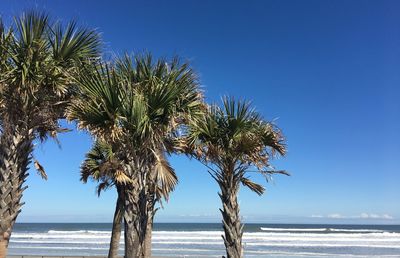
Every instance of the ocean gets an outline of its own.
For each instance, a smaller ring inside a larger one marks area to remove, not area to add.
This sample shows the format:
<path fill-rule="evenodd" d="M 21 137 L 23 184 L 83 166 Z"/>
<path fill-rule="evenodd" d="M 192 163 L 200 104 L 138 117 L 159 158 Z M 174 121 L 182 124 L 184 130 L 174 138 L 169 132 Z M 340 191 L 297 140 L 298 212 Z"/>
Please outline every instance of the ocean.
<path fill-rule="evenodd" d="M 297 224 L 246 224 L 243 239 L 245 251 L 245 257 L 325 257 L 400 257 L 400 225 L 313 225 Z M 109 240 L 111 235 L 111 224 L 103 223 L 18 223 L 14 228 L 9 247 L 9 255 L 88 255 L 92 256 L 99 255 L 106 255 L 108 251 Z M 154 227 L 152 246 L 154 256 L 191 257 L 221 257 L 224 253 L 224 246 L 221 236 L 223 232 L 220 224 L 204 223 L 156 223 Z M 123 239 L 121 239 L 121 255 L 123 248 Z"/>

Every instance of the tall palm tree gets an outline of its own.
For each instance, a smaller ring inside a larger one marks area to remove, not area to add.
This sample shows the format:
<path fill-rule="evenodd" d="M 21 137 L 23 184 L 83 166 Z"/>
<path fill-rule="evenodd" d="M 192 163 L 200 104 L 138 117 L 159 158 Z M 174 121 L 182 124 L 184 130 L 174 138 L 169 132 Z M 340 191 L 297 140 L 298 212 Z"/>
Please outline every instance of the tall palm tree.
<path fill-rule="evenodd" d="M 0 25 L 0 121 L 1 126 L 0 147 L 0 257 L 5 256 L 12 229 L 23 204 L 21 200 L 24 189 L 27 189 L 23 185 L 28 175 L 28 167 L 32 159 L 35 139 L 44 140 L 49 136 L 54 137 L 60 132 L 65 131 L 58 125 L 58 120 L 64 116 L 64 111 L 67 101 L 73 96 L 75 89 L 73 82 L 79 73 L 79 68 L 83 66 L 99 56 L 101 43 L 98 34 L 93 31 L 77 28 L 75 23 L 71 22 L 65 27 L 58 23 L 52 23 L 46 15 L 33 12 L 28 12 L 15 19 L 10 29 Z M 35 166 L 43 174 L 43 167 L 35 161 Z"/>
<path fill-rule="evenodd" d="M 242 101 L 236 101 L 232 98 L 223 98 L 223 108 L 214 105 L 210 106 L 204 116 L 199 119 L 192 120 L 184 140 L 183 151 L 197 159 L 207 167 L 210 174 L 220 187 L 219 196 L 222 202 L 222 221 L 225 234 L 223 238 L 228 258 L 236 258 L 243 257 L 242 239 L 243 227 L 240 219 L 239 206 L 237 199 L 240 183 L 260 195 L 265 191 L 264 187 L 252 181 L 247 174 L 251 172 L 258 172 L 267 177 L 274 173 L 288 174 L 284 171 L 277 171 L 272 168 L 269 162 L 271 156 L 276 154 L 284 155 L 286 150 L 280 130 L 271 123 L 264 121 L 257 112 L 253 110 L 248 102 Z"/>
<path fill-rule="evenodd" d="M 132 181 L 122 171 L 124 167 L 124 157 L 117 157 L 111 146 L 106 143 L 97 140 L 90 151 L 86 155 L 86 157 L 81 167 L 81 180 L 85 183 L 90 179 L 99 183 L 97 187 L 97 193 L 99 196 L 101 192 L 115 185 L 117 192 L 117 199 L 113 222 L 112 232 L 108 257 L 113 258 L 117 257 L 119 248 L 119 244 L 122 226 L 124 196 L 123 187 Z M 156 197 L 155 201 L 161 204 L 162 198 L 167 201 L 169 197 L 169 192 L 160 190 L 164 188 L 170 191 L 174 188 L 177 183 L 177 179 L 175 175 L 170 181 L 159 180 L 158 184 L 162 187 L 156 189 Z M 151 248 L 151 234 L 147 234 L 148 237 L 145 248 L 150 250 L 146 251 L 150 254 Z M 151 221 L 148 221 L 148 227 L 152 228 Z M 169 166 L 168 160 L 164 161 Z"/>
<path fill-rule="evenodd" d="M 172 182 L 176 180 L 176 175 L 165 159 L 165 154 L 173 150 L 174 142 L 174 136 L 179 132 L 182 125 L 189 118 L 200 112 L 202 101 L 196 75 L 186 63 L 181 64 L 176 58 L 169 62 L 164 59 L 159 59 L 155 63 L 150 55 L 138 56 L 133 60 L 127 56 L 118 60 L 114 65 L 102 65 L 98 67 L 95 73 L 89 73 L 77 81 L 82 91 L 81 99 L 74 101 L 68 111 L 69 120 L 78 119 L 78 126 L 82 129 L 86 129 L 99 139 L 111 145 L 113 149 L 120 157 L 124 157 L 124 166 L 123 173 L 130 179 L 130 183 L 124 186 L 125 257 L 150 257 L 150 251 L 146 244 L 151 238 L 152 223 L 156 211 L 155 207 L 158 192 L 165 194 L 172 190 L 165 186 L 171 185 L 176 186 Z M 159 181 L 170 182 L 160 185 Z"/>

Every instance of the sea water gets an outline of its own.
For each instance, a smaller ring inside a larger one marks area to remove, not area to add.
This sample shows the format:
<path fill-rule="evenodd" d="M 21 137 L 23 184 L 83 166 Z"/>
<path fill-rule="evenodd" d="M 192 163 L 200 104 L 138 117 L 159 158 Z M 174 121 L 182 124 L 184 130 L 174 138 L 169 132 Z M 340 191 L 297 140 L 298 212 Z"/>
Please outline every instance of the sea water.
<path fill-rule="evenodd" d="M 261 224 L 246 224 L 244 229 L 243 242 L 245 257 L 361 257 L 400 257 L 400 225 L 347 225 Z M 111 233 L 111 224 L 53 223 L 20 223 L 15 226 L 9 246 L 9 255 L 16 255 L 107 255 Z M 156 223 L 154 227 L 152 242 L 153 255 L 158 256 L 187 257 L 221 257 L 224 253 L 224 246 L 221 236 L 223 232 L 220 224 L 185 223 Z M 121 242 L 121 255 L 123 248 L 123 236 Z"/>

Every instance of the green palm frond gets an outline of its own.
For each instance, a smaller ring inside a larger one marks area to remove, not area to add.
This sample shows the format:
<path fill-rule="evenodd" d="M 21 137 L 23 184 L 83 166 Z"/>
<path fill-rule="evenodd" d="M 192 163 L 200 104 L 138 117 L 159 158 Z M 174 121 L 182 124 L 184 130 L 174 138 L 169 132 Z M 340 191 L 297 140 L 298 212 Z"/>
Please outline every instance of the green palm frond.
<path fill-rule="evenodd" d="M 51 44 L 54 58 L 58 61 L 62 63 L 67 61 L 81 61 L 85 59 L 96 58 L 100 56 L 101 46 L 101 41 L 98 33 L 92 30 L 85 29 L 81 28 L 77 28 L 77 25 L 75 21 L 71 21 L 64 30 L 63 26 L 59 23 L 55 24 L 51 30 L 50 38 L 49 40 Z"/>
<path fill-rule="evenodd" d="M 116 154 L 111 145 L 103 141 L 97 140 L 92 147 L 92 149 L 86 154 L 86 158 L 81 166 L 81 180 L 85 183 L 90 179 L 94 181 L 99 183 L 97 187 L 97 193 L 99 194 L 103 191 L 116 184 L 122 185 L 126 185 L 132 183 L 132 180 L 127 175 L 124 171 L 124 167 L 123 160 L 119 159 Z"/>
<path fill-rule="evenodd" d="M 108 65 L 101 65 L 97 66 L 93 65 L 90 72 L 84 74 L 77 79 L 81 92 L 80 98 L 75 99 L 75 100 L 71 106 L 67 108 L 67 118 L 71 120 L 78 119 L 78 124 L 81 129 L 86 129 L 94 133 L 99 137 L 108 137 L 110 134 L 114 140 L 118 135 L 119 129 L 118 125 L 121 118 L 119 113 L 122 104 L 121 99 L 121 94 L 115 72 L 110 69 Z"/>
<path fill-rule="evenodd" d="M 248 169 L 254 167 L 262 174 L 266 171 L 271 171 L 270 161 L 270 157 L 276 154 L 285 155 L 286 149 L 283 136 L 280 130 L 273 124 L 265 121 L 254 109 L 248 101 L 236 100 L 232 97 L 224 97 L 222 100 L 222 107 L 215 105 L 208 106 L 206 112 L 197 119 L 192 119 L 189 126 L 187 133 L 183 139 L 184 143 L 183 152 L 199 160 L 209 168 L 214 178 L 221 184 L 228 172 L 233 174 L 237 181 L 240 182 L 258 194 L 262 194 L 265 190 L 262 186 L 251 181 L 245 176 Z"/>
<path fill-rule="evenodd" d="M 0 85 L 0 92 L 1 96 L 0 111 L 1 119 L 9 124 L 18 123 L 24 118 L 26 126 L 34 131 L 35 137 L 44 140 L 56 132 L 62 132 L 57 120 L 64 117 L 66 105 L 76 92 L 75 79 L 81 75 L 82 68 L 85 67 L 100 55 L 100 40 L 97 32 L 90 30 L 77 28 L 76 24 L 72 23 L 64 29 L 60 24 L 54 24 L 47 14 L 31 11 L 14 18 L 14 23 L 8 31 L 4 29 L 4 26 L 0 26 Z"/>
<path fill-rule="evenodd" d="M 38 44 L 45 40 L 46 32 L 49 28 L 49 19 L 48 14 L 32 11 L 24 13 L 18 18 L 14 18 L 14 22 L 16 26 L 17 37 L 19 38 L 18 44 L 27 51 L 34 44 Z"/>
<path fill-rule="evenodd" d="M 119 168 L 113 163 L 114 154 L 112 150 L 112 147 L 104 142 L 96 141 L 93 146 L 91 150 L 85 155 L 85 159 L 81 167 L 81 180 L 85 183 L 91 178 L 96 181 L 102 180 L 100 179 L 105 178 L 111 177 L 109 176 L 110 170 Z M 103 167 L 107 167 L 106 169 Z"/>
<path fill-rule="evenodd" d="M 162 59 L 154 61 L 150 54 L 137 56 L 133 59 L 127 56 L 118 59 L 114 65 L 101 65 L 96 67 L 94 73 L 87 73 L 76 81 L 83 92 L 81 98 L 74 102 L 67 111 L 69 120 L 78 119 L 80 127 L 87 129 L 98 137 L 104 137 L 115 136 L 115 141 L 120 135 L 129 138 L 131 143 L 142 146 L 143 142 L 151 143 L 150 150 L 155 146 L 159 146 L 170 135 L 190 116 L 199 112 L 202 102 L 202 96 L 198 89 L 197 75 L 185 64 L 181 64 L 174 59 L 171 64 Z"/>

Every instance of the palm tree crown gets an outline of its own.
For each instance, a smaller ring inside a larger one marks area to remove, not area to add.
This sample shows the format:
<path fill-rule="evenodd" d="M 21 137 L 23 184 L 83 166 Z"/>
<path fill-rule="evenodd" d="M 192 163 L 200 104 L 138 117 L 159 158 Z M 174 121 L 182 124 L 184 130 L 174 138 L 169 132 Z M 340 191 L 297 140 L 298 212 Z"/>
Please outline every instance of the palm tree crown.
<path fill-rule="evenodd" d="M 15 19 L 13 27 L 7 33 L 2 25 L 0 30 L 2 63 L 0 67 L 1 80 L 0 85 L 0 108 L 2 124 L 15 124 L 15 121 L 23 122 L 41 138 L 45 138 L 48 134 L 53 137 L 60 129 L 57 122 L 59 118 L 63 117 L 66 102 L 75 90 L 73 80 L 79 73 L 80 67 L 99 57 L 101 48 L 100 38 L 96 32 L 90 30 L 77 28 L 75 21 L 70 23 L 64 28 L 60 23 L 52 23 L 47 15 L 34 12 L 29 12 Z"/>
<path fill-rule="evenodd" d="M 73 119 L 79 119 L 78 124 L 80 128 L 88 130 L 103 141 L 115 145 L 120 145 L 124 152 L 129 155 L 141 156 L 145 155 L 158 164 L 164 164 L 163 151 L 171 151 L 174 135 L 184 121 L 200 112 L 201 104 L 201 95 L 197 88 L 197 78 L 187 64 L 180 65 L 177 59 L 168 64 L 163 58 L 154 63 L 150 55 L 136 57 L 134 61 L 128 57 L 120 58 L 113 67 L 102 65 L 97 67 L 94 73 L 88 73 L 77 81 L 83 91 L 81 99 L 75 101 L 68 111 L 68 118 Z"/>
<path fill-rule="evenodd" d="M 209 106 L 207 112 L 199 119 L 193 120 L 190 126 L 184 142 L 183 149 L 186 153 L 199 160 L 204 164 L 208 166 L 213 177 L 218 182 L 223 181 L 223 173 L 231 173 L 236 182 L 240 182 L 260 195 L 264 192 L 264 188 L 260 185 L 253 183 L 246 177 L 246 173 L 250 168 L 254 168 L 264 175 L 269 175 L 273 173 L 287 173 L 284 171 L 277 171 L 272 168 L 269 162 L 271 156 L 278 154 L 285 155 L 286 150 L 282 133 L 274 124 L 264 121 L 261 117 L 255 110 L 251 108 L 250 103 L 245 101 L 237 101 L 232 98 L 224 97 L 222 109 L 216 105 Z"/>

